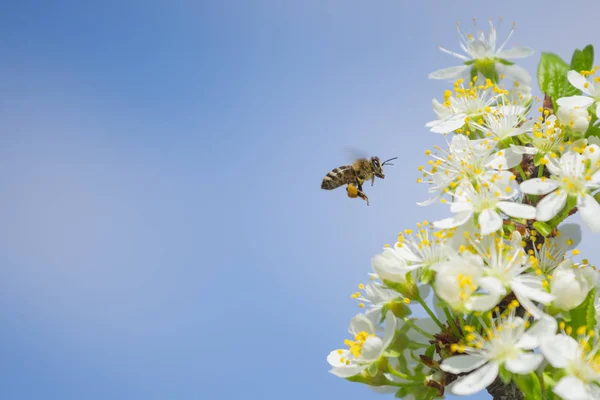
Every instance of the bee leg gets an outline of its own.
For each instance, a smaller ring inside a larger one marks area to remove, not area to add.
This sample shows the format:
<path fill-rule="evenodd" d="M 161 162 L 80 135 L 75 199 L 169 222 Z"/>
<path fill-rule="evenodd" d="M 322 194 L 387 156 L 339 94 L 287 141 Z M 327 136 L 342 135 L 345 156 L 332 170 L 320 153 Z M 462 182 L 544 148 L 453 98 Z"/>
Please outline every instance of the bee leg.
<path fill-rule="evenodd" d="M 373 176 L 373 178 L 371 180 L 371 186 L 375 185 L 374 184 L 375 176 Z"/>
<path fill-rule="evenodd" d="M 364 192 L 360 191 L 358 191 L 357 194 L 357 196 L 366 201 L 367 206 L 369 206 L 369 201 L 368 197 Z"/>
<path fill-rule="evenodd" d="M 352 184 L 348 184 L 346 188 L 347 193 L 348 197 L 352 198 L 356 198 L 358 197 L 366 201 L 367 205 L 369 205 L 369 201 L 367 196 L 366 195 L 362 190 L 362 185 L 359 184 L 358 187 Z"/>

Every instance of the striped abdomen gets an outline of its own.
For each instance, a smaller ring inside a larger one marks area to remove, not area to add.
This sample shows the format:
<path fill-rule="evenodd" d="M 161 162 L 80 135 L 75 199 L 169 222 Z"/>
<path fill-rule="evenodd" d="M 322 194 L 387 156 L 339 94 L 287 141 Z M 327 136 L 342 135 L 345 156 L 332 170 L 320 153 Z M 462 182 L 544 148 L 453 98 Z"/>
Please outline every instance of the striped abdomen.
<path fill-rule="evenodd" d="M 327 190 L 331 190 L 339 187 L 346 184 L 356 182 L 356 173 L 351 165 L 345 165 L 334 169 L 326 174 L 322 182 L 321 188 Z"/>

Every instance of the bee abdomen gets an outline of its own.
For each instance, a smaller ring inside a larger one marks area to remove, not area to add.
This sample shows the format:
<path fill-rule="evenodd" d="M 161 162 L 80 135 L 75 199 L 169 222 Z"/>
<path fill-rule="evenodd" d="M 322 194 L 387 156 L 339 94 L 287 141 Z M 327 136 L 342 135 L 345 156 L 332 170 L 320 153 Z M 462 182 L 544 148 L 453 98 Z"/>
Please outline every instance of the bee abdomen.
<path fill-rule="evenodd" d="M 339 187 L 345 184 L 354 182 L 355 178 L 355 173 L 351 166 L 343 166 L 336 168 L 329 172 L 327 174 L 322 181 L 321 188 L 327 190 L 331 190 Z"/>

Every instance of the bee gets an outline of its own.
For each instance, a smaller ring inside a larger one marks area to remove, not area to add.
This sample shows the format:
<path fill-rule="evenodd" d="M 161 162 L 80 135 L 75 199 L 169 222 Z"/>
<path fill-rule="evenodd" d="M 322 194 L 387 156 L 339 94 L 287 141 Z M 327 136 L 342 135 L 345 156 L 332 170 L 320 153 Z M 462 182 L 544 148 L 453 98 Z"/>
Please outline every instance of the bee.
<path fill-rule="evenodd" d="M 370 158 L 359 158 L 350 165 L 344 165 L 336 168 L 327 173 L 322 182 L 321 188 L 325 190 L 333 190 L 343 185 L 347 185 L 346 189 L 348 197 L 353 198 L 358 197 L 366 201 L 369 206 L 369 200 L 363 190 L 362 183 L 371 179 L 371 187 L 374 183 L 375 177 L 385 179 L 383 168 L 384 165 L 394 165 L 389 162 L 398 158 L 396 157 L 387 160 L 382 163 L 378 157 L 374 156 Z"/>

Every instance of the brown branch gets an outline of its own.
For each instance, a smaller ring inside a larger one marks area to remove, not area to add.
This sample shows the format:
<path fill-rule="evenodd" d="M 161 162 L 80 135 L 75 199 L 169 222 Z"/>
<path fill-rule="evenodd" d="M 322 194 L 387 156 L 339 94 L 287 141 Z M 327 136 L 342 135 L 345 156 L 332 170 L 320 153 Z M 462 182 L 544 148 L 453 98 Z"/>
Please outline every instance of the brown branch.
<path fill-rule="evenodd" d="M 492 396 L 494 400 L 523 400 L 524 396 L 522 392 L 518 389 L 514 382 L 512 382 L 507 385 L 506 386 L 498 376 L 495 381 L 490 385 L 487 388 L 488 393 Z"/>

